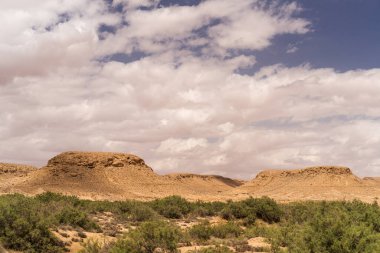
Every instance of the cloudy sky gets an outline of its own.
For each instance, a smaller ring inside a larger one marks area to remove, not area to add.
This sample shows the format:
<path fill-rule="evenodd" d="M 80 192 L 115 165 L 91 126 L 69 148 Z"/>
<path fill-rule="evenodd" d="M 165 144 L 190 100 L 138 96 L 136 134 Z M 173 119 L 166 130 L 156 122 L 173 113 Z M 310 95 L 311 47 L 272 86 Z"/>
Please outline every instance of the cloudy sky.
<path fill-rule="evenodd" d="M 0 0 L 0 161 L 26 163 L 41 166 L 51 157 L 63 151 L 73 150 L 130 152 L 142 156 L 158 173 L 168 173 L 181 171 L 218 174 L 239 178 L 250 178 L 263 168 L 297 168 L 313 165 L 347 165 L 360 175 L 380 175 L 380 21 L 378 0 L 270 0 L 53 0 Z"/>

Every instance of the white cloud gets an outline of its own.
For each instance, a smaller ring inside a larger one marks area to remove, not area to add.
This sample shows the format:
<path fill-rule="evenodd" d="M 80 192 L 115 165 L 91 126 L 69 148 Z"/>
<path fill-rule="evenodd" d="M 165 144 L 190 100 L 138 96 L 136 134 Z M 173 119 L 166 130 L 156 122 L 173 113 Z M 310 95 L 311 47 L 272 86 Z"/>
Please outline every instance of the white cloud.
<path fill-rule="evenodd" d="M 288 48 L 286 52 L 287 54 L 288 52 L 288 54 L 297 52 L 299 49 L 299 48 L 295 46 L 292 46 Z"/>
<path fill-rule="evenodd" d="M 137 50 L 153 53 L 163 52 L 188 46 L 199 46 L 204 47 L 203 52 L 207 54 L 226 55 L 228 49 L 243 49 L 258 50 L 269 46 L 273 37 L 280 34 L 291 33 L 305 33 L 309 31 L 309 22 L 303 19 L 292 17 L 300 9 L 293 3 L 265 10 L 261 5 L 262 1 L 248 0 L 231 1 L 227 0 L 210 0 L 203 2 L 196 6 L 172 6 L 150 10 L 130 10 L 124 19 L 130 25 L 120 30 L 118 34 L 112 36 L 104 43 L 108 49 L 113 45 L 113 51 L 124 50 L 128 51 Z M 198 29 L 203 29 L 205 34 L 200 33 Z"/>
<path fill-rule="evenodd" d="M 207 147 L 208 143 L 206 139 L 202 138 L 177 139 L 170 138 L 160 143 L 159 147 L 158 147 L 157 151 L 161 153 L 175 154 L 179 154 L 195 150 L 193 149 L 203 148 Z"/>
<path fill-rule="evenodd" d="M 0 133 L 0 160 L 12 162 L 26 162 L 41 165 L 54 154 L 68 150 L 112 151 L 131 152 L 141 156 L 158 171 L 164 172 L 180 170 L 202 173 L 216 173 L 236 177 L 250 177 L 263 168 L 288 168 L 319 164 L 338 164 L 351 166 L 363 175 L 379 173 L 377 153 L 380 147 L 379 124 L 380 69 L 348 71 L 341 73 L 331 69 L 314 69 L 308 65 L 290 68 L 279 65 L 267 66 L 252 76 L 239 74 L 238 69 L 252 66 L 256 61 L 254 55 L 219 56 L 229 48 L 259 50 L 271 44 L 271 38 L 284 33 L 306 33 L 309 22 L 292 16 L 300 10 L 294 3 L 278 7 L 262 8 L 259 1 L 208 0 L 194 7 L 169 7 L 155 8 L 156 1 L 118 1 L 127 7 L 126 13 L 109 13 L 104 1 L 75 1 L 15 1 L 1 1 L 0 6 L 1 21 L 10 25 L 1 27 L 0 51 L 3 56 L 0 60 Z M 134 48 L 148 53 L 145 57 L 126 63 L 108 61 L 107 55 L 114 52 L 129 53 Z M 100 41 L 97 32 L 101 23 L 115 25 L 115 33 L 110 32 Z M 200 46 L 204 49 L 197 54 L 188 46 Z M 151 7 L 150 11 L 139 10 L 139 4 Z M 59 23 L 63 13 L 69 14 L 69 18 Z M 130 23 L 129 27 L 120 25 L 123 18 Z M 203 37 L 193 30 L 204 28 Z M 95 61 L 104 56 L 104 61 Z"/>
<path fill-rule="evenodd" d="M 14 1 L 2 1 L 0 4 L 0 32 L 2 35 L 0 39 L 0 53 L 2 56 L 0 60 L 0 84 L 10 80 L 15 77 L 34 75 L 43 75 L 59 67 L 76 68 L 88 63 L 94 56 L 98 42 L 97 30 L 99 25 L 103 23 L 108 24 L 114 24 L 119 22 L 117 15 L 106 13 L 107 8 L 104 2 L 100 0 L 92 1 L 87 0 L 45 1 L 27 1 L 18 0 Z"/>
<path fill-rule="evenodd" d="M 215 26 L 210 29 L 210 36 L 215 39 L 216 44 L 221 47 L 227 49 L 231 48 L 240 49 L 246 49 L 257 50 L 262 49 L 270 45 L 270 40 L 276 35 L 287 33 L 304 33 L 308 32 L 308 22 L 302 19 L 291 18 L 293 11 L 288 11 L 279 16 L 271 14 L 264 10 L 252 9 L 248 6 L 242 6 L 243 8 L 228 16 L 227 21 Z"/>
<path fill-rule="evenodd" d="M 228 163 L 226 156 L 227 155 L 222 154 L 221 155 L 213 156 L 205 160 L 204 164 L 207 166 L 215 166 L 224 165 Z"/>

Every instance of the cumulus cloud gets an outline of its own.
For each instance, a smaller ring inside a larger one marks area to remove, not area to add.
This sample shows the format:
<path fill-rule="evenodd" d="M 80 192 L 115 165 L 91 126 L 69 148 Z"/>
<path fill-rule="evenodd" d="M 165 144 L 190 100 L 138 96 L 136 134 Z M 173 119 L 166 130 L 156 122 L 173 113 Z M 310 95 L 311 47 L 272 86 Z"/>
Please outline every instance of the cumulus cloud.
<path fill-rule="evenodd" d="M 113 1 L 112 5 L 102 1 L 27 1 L 1 1 L 0 18 L 9 26 L 1 26 L 0 53 L 7 56 L 0 59 L 0 159 L 9 162 L 23 162 L 42 165 L 53 155 L 68 150 L 110 151 L 131 152 L 141 156 L 159 173 L 178 171 L 219 174 L 236 177 L 250 178 L 263 168 L 291 168 L 319 164 L 336 164 L 350 166 L 361 175 L 378 173 L 379 160 L 376 154 L 380 147 L 379 116 L 380 69 L 338 72 L 333 69 L 315 69 L 307 65 L 291 68 L 280 65 L 267 66 L 251 76 L 242 74 L 237 70 L 256 64 L 255 54 L 226 54 L 233 49 L 261 50 L 271 44 L 274 37 L 284 33 L 301 34 L 308 32 L 309 22 L 294 16 L 301 9 L 294 3 L 280 6 L 262 5 L 263 1 L 247 1 L 207 0 L 196 6 L 158 6 L 156 1 Z M 133 51 L 141 52 L 141 58 L 119 62 L 110 60 L 113 53 L 129 54 Z M 103 25 L 108 25 L 109 32 L 100 31 Z M 119 11 L 112 10 L 118 5 L 125 6 Z"/>
<path fill-rule="evenodd" d="M 46 74 L 50 71 L 60 67 L 77 68 L 88 63 L 89 60 L 93 58 L 98 42 L 98 37 L 97 30 L 100 24 L 107 24 L 111 25 L 119 22 L 117 15 L 106 13 L 107 7 L 104 1 L 99 0 L 91 1 L 87 0 L 43 1 L 38 0 L 33 2 L 21 0 L 11 1 L 6 0 L 1 2 L 0 7 L 0 21 L 2 25 L 0 27 L 0 53 L 2 56 L 0 60 L 0 84 L 3 84 L 15 77 Z"/>
<path fill-rule="evenodd" d="M 263 8 L 263 1 L 247 0 L 232 1 L 226 0 L 208 0 L 194 6 L 171 6 L 164 8 L 156 8 L 148 10 L 136 9 L 125 16 L 125 20 L 129 25 L 121 29 L 118 33 L 111 37 L 104 43 L 118 46 L 113 48 L 114 51 L 129 51 L 138 50 L 152 53 L 156 53 L 186 47 L 201 47 L 204 53 L 224 56 L 232 49 L 258 50 L 267 47 L 274 36 L 287 33 L 295 33 L 302 34 L 309 31 L 309 22 L 304 19 L 293 17 L 300 9 L 295 3 L 279 6 L 274 5 L 267 8 Z"/>
<path fill-rule="evenodd" d="M 158 147 L 157 151 L 161 153 L 176 154 L 182 154 L 186 152 L 192 151 L 196 149 L 203 148 L 207 147 L 208 143 L 206 139 L 202 138 L 177 139 L 170 138 L 160 143 L 159 147 Z"/>

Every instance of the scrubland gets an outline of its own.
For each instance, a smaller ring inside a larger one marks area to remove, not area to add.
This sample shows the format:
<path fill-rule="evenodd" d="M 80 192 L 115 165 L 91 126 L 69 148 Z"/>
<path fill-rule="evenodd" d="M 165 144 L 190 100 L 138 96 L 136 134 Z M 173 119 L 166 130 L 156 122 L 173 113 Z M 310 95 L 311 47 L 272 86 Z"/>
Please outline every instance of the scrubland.
<path fill-rule="evenodd" d="M 82 200 L 74 196 L 66 196 L 55 193 L 48 192 L 32 197 L 14 194 L 0 196 L 0 242 L 6 250 L 35 253 L 44 252 L 48 253 L 71 252 L 93 253 L 108 252 L 112 253 L 175 252 L 324 252 L 334 253 L 355 252 L 380 252 L 380 209 L 377 203 L 368 204 L 357 200 L 351 201 L 308 201 L 280 204 L 267 197 L 246 199 L 241 201 L 207 202 L 198 201 L 190 202 L 178 196 L 172 196 L 147 202 L 131 200 L 121 201 L 100 201 Z"/>

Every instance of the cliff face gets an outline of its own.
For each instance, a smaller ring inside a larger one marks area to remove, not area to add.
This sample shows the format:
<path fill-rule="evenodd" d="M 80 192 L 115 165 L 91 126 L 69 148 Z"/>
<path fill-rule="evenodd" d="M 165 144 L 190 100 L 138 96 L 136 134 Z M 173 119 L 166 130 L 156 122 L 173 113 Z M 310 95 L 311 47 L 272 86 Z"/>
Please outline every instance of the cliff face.
<path fill-rule="evenodd" d="M 101 183 L 108 177 L 102 174 L 107 174 L 113 169 L 120 169 L 126 174 L 135 173 L 143 171 L 146 173 L 154 174 L 152 169 L 146 165 L 143 159 L 131 154 L 116 153 L 96 152 L 66 152 L 58 155 L 49 160 L 47 166 L 41 169 L 47 171 L 51 176 L 64 179 L 77 178 L 81 180 L 81 183 L 97 180 Z"/>
<path fill-rule="evenodd" d="M 64 167 L 81 167 L 89 169 L 93 169 L 96 167 L 105 167 L 103 168 L 112 167 L 118 167 L 139 166 L 143 168 L 148 168 L 152 171 L 145 163 L 144 160 L 137 156 L 130 154 L 118 153 L 96 152 L 66 152 L 58 155 L 54 157 L 48 161 L 47 167 L 53 167 L 57 166 Z"/>

